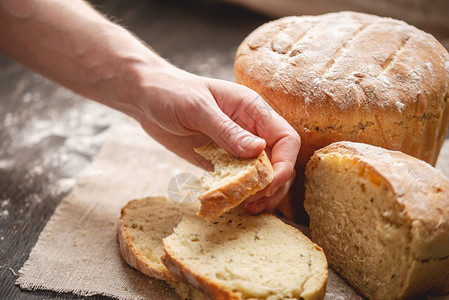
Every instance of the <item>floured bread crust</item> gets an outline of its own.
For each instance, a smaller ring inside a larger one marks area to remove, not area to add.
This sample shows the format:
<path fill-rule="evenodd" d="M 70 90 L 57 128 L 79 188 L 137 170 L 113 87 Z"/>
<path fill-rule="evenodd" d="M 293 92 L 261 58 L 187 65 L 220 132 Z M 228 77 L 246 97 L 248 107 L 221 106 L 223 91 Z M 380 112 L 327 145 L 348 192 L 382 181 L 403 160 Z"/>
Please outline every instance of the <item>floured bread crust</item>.
<path fill-rule="evenodd" d="M 281 18 L 261 26 L 247 37 L 238 49 L 234 66 L 237 81 L 255 90 L 297 130 L 303 140 L 298 161 L 303 167 L 314 151 L 335 141 L 344 140 L 358 141 L 404 152 L 434 165 L 446 133 L 449 115 L 446 103 L 449 97 L 449 55 L 442 45 L 430 35 L 401 21 L 353 12 L 342 12 L 317 16 Z"/>
<path fill-rule="evenodd" d="M 237 82 L 249 87 L 257 92 L 282 116 L 294 127 L 301 137 L 301 147 L 298 157 L 297 175 L 304 172 L 306 164 L 315 151 L 337 141 L 350 141 L 366 143 L 393 150 L 398 150 L 435 165 L 447 132 L 449 120 L 449 55 L 446 49 L 432 36 L 402 21 L 354 12 L 339 12 L 319 16 L 287 17 L 264 24 L 249 35 L 239 47 L 236 55 L 234 69 Z M 304 183 L 300 174 L 294 184 L 298 186 L 299 193 L 289 197 L 293 204 L 288 201 L 281 206 L 285 215 L 295 217 L 296 221 L 303 221 L 301 213 Z"/>

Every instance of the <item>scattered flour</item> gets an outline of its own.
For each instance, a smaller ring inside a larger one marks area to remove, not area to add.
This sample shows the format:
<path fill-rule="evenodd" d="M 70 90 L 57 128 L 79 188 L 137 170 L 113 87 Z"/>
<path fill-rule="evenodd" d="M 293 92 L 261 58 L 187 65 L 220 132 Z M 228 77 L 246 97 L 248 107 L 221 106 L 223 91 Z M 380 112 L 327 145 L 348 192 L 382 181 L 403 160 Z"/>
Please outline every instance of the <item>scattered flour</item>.
<path fill-rule="evenodd" d="M 421 78 L 417 72 L 413 71 L 410 73 L 410 74 L 412 78 L 418 81 L 422 79 Z"/>
<path fill-rule="evenodd" d="M 59 180 L 58 179 L 56 190 L 57 194 L 60 194 L 69 192 L 74 186 L 76 182 L 77 181 L 73 178 L 63 178 Z"/>
<path fill-rule="evenodd" d="M 10 126 L 13 124 L 14 120 L 13 114 L 11 113 L 7 113 L 5 118 L 4 123 L 5 127 Z"/>
<path fill-rule="evenodd" d="M 313 100 L 309 99 L 311 98 L 305 97 L 304 101 L 306 105 L 307 105 L 313 102 Z"/>
<path fill-rule="evenodd" d="M 8 210 L 4 210 L 0 212 L 0 219 L 7 219 L 8 215 L 9 217 L 9 212 Z"/>
<path fill-rule="evenodd" d="M 29 103 L 32 99 L 32 94 L 30 93 L 25 93 L 24 97 L 23 98 L 23 102 L 25 103 Z"/>
<path fill-rule="evenodd" d="M 39 175 L 43 173 L 43 167 L 39 165 L 37 165 L 33 167 L 30 171 L 30 172 L 34 174 Z"/>
<path fill-rule="evenodd" d="M 3 208 L 7 207 L 10 203 L 10 199 L 5 199 L 0 202 L 0 208 L 5 210 L 0 211 L 0 220 L 6 220 L 9 215 L 9 211 L 6 209 Z"/>
<path fill-rule="evenodd" d="M 1 159 L 0 162 L 0 169 L 6 170 L 11 169 L 14 165 L 14 160 L 6 159 Z"/>
<path fill-rule="evenodd" d="M 83 167 L 87 165 L 100 148 L 102 143 L 106 136 L 107 129 L 118 119 L 119 114 L 110 109 L 96 103 L 87 101 L 81 105 L 62 114 L 59 118 L 65 121 L 55 121 L 55 118 L 33 118 L 28 122 L 23 134 L 26 138 L 20 148 L 42 149 L 38 163 L 40 164 L 31 167 L 25 177 L 30 180 L 36 176 L 46 176 L 51 183 L 47 187 L 46 193 L 54 195 L 69 192 L 75 184 L 74 174 L 77 174 Z M 40 203 L 42 200 L 34 195 L 30 195 L 29 199 L 34 203 Z M 56 170 L 54 174 L 52 170 Z"/>
<path fill-rule="evenodd" d="M 398 102 L 395 103 L 396 106 L 401 113 L 404 109 L 405 107 L 405 104 L 402 104 L 404 103 L 398 101 Z"/>
<path fill-rule="evenodd" d="M 377 77 L 378 79 L 385 87 L 389 87 L 391 86 L 391 82 L 390 81 L 384 74 L 381 74 Z"/>
<path fill-rule="evenodd" d="M 38 75 L 19 80 L 12 97 L 20 97 L 15 101 L 22 102 L 23 108 L 5 114 L 4 120 L 0 122 L 0 126 L 8 127 L 4 139 L 4 147 L 0 147 L 0 170 L 8 174 L 15 171 L 22 176 L 16 187 L 18 191 L 28 192 L 24 194 L 25 204 L 17 209 L 17 213 L 24 214 L 34 206 L 44 202 L 47 198 L 69 192 L 75 184 L 75 176 L 89 163 L 100 148 L 107 134 L 107 129 L 121 118 L 121 114 L 107 107 L 85 99 L 63 88 L 54 88 L 50 82 Z M 10 200 L 1 200 L 0 220 L 7 218 L 11 212 L 7 210 Z M 49 102 L 71 102 L 71 108 L 63 110 L 53 109 Z M 36 90 L 47 90 L 52 88 L 52 94 L 46 94 L 47 99 L 43 99 L 43 94 Z M 41 186 L 38 190 L 30 187 Z M 13 195 L 4 195 L 5 198 Z"/>
<path fill-rule="evenodd" d="M 26 199 L 26 203 L 29 205 L 30 204 L 38 204 L 42 203 L 42 198 L 37 194 L 33 194 L 29 195 Z"/>
<path fill-rule="evenodd" d="M 10 199 L 4 199 L 6 200 L 2 200 L 0 204 L 0 207 L 3 208 L 9 205 L 10 203 Z"/>

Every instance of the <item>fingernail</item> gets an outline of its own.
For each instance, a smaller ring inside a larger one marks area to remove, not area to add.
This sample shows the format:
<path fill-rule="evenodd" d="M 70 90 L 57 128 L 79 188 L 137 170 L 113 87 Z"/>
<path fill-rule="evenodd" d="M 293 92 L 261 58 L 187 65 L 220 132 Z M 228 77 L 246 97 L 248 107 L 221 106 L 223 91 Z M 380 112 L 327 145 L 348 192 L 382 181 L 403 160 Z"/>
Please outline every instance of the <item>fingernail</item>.
<path fill-rule="evenodd" d="M 258 202 L 260 203 L 256 203 L 253 207 L 253 214 L 258 214 L 264 211 L 267 207 L 265 203 L 263 202 Z"/>
<path fill-rule="evenodd" d="M 247 136 L 243 138 L 240 143 L 241 148 L 247 150 L 252 150 L 256 148 L 261 144 L 262 141 L 263 140 L 255 136 Z"/>

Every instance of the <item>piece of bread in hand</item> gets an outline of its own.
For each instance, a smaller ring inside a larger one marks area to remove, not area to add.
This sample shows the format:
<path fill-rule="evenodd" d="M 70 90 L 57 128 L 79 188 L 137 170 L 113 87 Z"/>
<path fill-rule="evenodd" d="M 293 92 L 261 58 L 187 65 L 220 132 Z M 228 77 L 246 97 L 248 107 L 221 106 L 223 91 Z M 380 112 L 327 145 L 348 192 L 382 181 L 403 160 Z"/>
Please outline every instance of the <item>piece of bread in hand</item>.
<path fill-rule="evenodd" d="M 306 174 L 306 192 L 305 207 L 310 217 L 310 226 L 313 240 L 324 249 L 331 267 L 341 275 L 362 294 L 367 298 L 374 299 L 422 298 L 427 294 L 444 294 L 449 292 L 449 181 L 438 171 L 426 163 L 403 153 L 359 143 L 345 142 L 336 142 L 316 152 L 307 165 Z"/>
<path fill-rule="evenodd" d="M 144 199 L 132 200 L 122 208 L 117 230 L 120 249 L 122 256 L 127 263 L 144 274 L 158 279 L 167 280 L 178 281 L 166 268 L 161 262 L 160 257 L 164 254 L 162 240 L 164 237 L 168 236 L 173 232 L 173 228 L 179 223 L 184 215 L 194 215 L 199 206 L 183 206 L 177 205 L 165 197 L 149 197 Z"/>
<path fill-rule="evenodd" d="M 313 243 L 297 229 L 266 213 L 256 216 L 248 216 L 241 206 L 219 217 L 215 222 L 207 223 L 199 217 L 189 215 L 184 217 L 175 229 L 173 234 L 163 239 L 165 254 L 161 259 L 167 268 L 177 277 L 205 293 L 209 299 L 324 299 L 327 279 L 327 261 L 322 249 Z"/>
<path fill-rule="evenodd" d="M 201 205 L 198 215 L 209 222 L 214 220 L 227 211 L 241 204 L 245 199 L 266 187 L 273 179 L 274 175 L 271 163 L 264 150 L 258 157 L 251 159 L 238 158 L 231 155 L 214 143 L 211 143 L 197 148 L 196 147 L 195 151 L 211 161 L 214 166 L 214 171 L 206 174 L 202 179 L 202 185 L 205 190 L 205 192 L 197 198 L 201 201 Z"/>

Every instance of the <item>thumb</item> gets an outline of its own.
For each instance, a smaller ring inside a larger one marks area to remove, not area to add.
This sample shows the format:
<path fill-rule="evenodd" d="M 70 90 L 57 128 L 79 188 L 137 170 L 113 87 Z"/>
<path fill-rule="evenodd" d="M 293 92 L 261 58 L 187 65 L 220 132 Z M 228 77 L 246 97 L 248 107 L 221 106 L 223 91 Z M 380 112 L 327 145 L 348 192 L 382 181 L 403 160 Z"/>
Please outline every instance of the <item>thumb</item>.
<path fill-rule="evenodd" d="M 253 158 L 260 154 L 266 148 L 266 143 L 264 139 L 260 138 L 241 127 L 220 110 L 217 109 L 213 115 L 205 119 L 206 122 L 202 125 L 204 126 L 202 131 L 212 139 L 227 152 L 237 157 L 246 158 Z"/>

